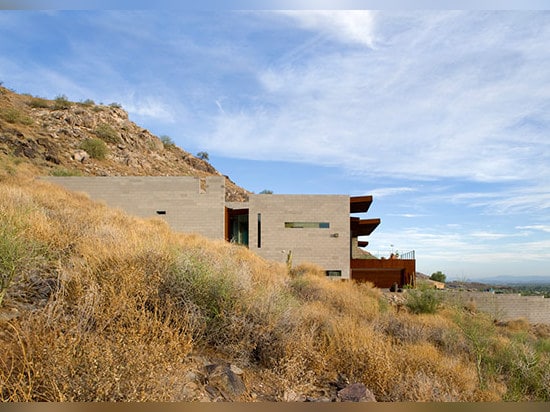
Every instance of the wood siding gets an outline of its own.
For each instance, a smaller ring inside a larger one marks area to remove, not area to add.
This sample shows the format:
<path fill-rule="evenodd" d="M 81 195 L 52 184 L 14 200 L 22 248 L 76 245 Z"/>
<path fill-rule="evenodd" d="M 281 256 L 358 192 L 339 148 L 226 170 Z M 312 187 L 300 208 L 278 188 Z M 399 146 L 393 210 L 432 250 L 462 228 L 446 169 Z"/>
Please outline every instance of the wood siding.
<path fill-rule="evenodd" d="M 416 281 L 415 273 L 416 269 L 415 265 L 416 261 L 413 259 L 351 259 L 351 279 L 358 282 L 372 282 L 376 287 L 383 288 L 389 288 L 396 282 L 400 288 L 406 285 L 415 285 Z"/>

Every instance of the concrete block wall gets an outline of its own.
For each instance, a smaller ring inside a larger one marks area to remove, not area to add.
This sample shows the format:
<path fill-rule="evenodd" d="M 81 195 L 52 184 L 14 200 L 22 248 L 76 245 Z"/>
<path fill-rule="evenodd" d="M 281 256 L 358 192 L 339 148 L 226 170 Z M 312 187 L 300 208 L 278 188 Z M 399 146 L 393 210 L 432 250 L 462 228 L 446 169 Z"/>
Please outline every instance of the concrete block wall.
<path fill-rule="evenodd" d="M 345 195 L 266 195 L 251 195 L 249 199 L 249 246 L 250 250 L 267 259 L 285 263 L 288 251 L 292 251 L 292 260 L 294 265 L 306 262 L 314 263 L 326 270 L 340 270 L 343 278 L 349 278 L 350 266 L 350 197 Z M 329 222 L 330 228 L 285 228 L 285 222 Z M 261 214 L 261 247 L 258 247 L 258 214 Z"/>
<path fill-rule="evenodd" d="M 173 230 L 186 233 L 197 233 L 213 239 L 223 239 L 224 233 L 225 178 L 221 176 L 201 178 L 186 176 L 167 177 L 163 176 L 117 176 L 115 177 L 45 177 L 44 179 L 73 191 L 85 192 L 94 200 L 104 201 L 108 206 L 120 208 L 130 214 L 140 217 L 158 217 L 166 220 Z"/>
<path fill-rule="evenodd" d="M 550 324 L 550 299 L 542 296 L 523 296 L 519 294 L 498 294 L 487 292 L 447 291 L 442 292 L 448 301 L 464 305 L 469 304 L 474 304 L 477 310 L 488 313 L 495 319 L 499 321 L 505 321 L 523 318 L 534 324 L 539 323 Z"/>

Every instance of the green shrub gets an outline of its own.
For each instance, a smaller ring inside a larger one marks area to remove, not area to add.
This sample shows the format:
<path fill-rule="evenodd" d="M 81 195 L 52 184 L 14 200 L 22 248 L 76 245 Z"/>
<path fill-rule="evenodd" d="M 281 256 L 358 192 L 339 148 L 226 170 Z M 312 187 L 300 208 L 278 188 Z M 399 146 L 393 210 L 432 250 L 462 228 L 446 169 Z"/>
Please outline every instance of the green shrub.
<path fill-rule="evenodd" d="M 94 101 L 90 99 L 85 99 L 87 100 L 82 101 L 80 104 L 84 106 L 90 107 L 91 106 L 95 106 L 95 102 Z"/>
<path fill-rule="evenodd" d="M 540 342 L 525 332 L 511 334 L 509 342 L 505 345 L 501 345 L 486 354 L 482 365 L 486 375 L 499 373 L 505 376 L 506 386 L 506 393 L 503 400 L 512 401 L 531 400 L 550 401 L 550 386 L 548 386 L 550 375 L 550 357 L 540 347 Z M 484 336 L 488 333 L 485 327 L 482 332 Z"/>
<path fill-rule="evenodd" d="M 49 108 L 50 104 L 48 100 L 43 98 L 37 97 L 32 97 L 28 104 L 30 107 L 35 108 Z"/>
<path fill-rule="evenodd" d="M 426 287 L 426 288 L 411 289 L 407 291 L 406 306 L 411 312 L 417 314 L 424 313 L 431 314 L 436 313 L 437 310 L 442 301 L 442 297 L 437 290 Z"/>
<path fill-rule="evenodd" d="M 25 225 L 21 222 L 16 220 L 16 218 L 9 216 L 0 220 L 0 307 L 8 289 L 12 284 L 17 276 L 28 267 L 33 266 L 33 262 L 36 258 L 37 254 L 37 246 L 34 242 L 24 238 Z"/>
<path fill-rule="evenodd" d="M 20 124 L 29 125 L 33 123 L 33 119 L 25 115 L 18 110 L 14 108 L 3 109 L 0 113 L 0 117 L 4 120 L 9 123 L 16 124 L 14 123 Z"/>
<path fill-rule="evenodd" d="M 202 256 L 191 253 L 185 253 L 180 257 L 167 278 L 162 288 L 163 292 L 179 303 L 182 307 L 195 313 L 195 317 L 202 320 L 204 324 L 203 336 L 197 336 L 198 339 L 203 338 L 208 343 L 216 345 L 222 343 L 226 330 L 229 326 L 231 314 L 235 311 L 236 306 L 244 300 L 243 291 L 235 274 L 228 268 L 219 268 L 213 267 L 211 262 L 207 256 Z"/>
<path fill-rule="evenodd" d="M 101 160 L 105 159 L 106 155 L 107 155 L 108 149 L 104 141 L 96 138 L 91 138 L 93 139 L 88 139 L 84 140 L 80 146 L 80 148 L 88 153 L 92 158 L 96 159 Z"/>
<path fill-rule="evenodd" d="M 68 169 L 60 167 L 60 168 L 53 169 L 50 173 L 50 175 L 55 176 L 82 176 L 81 172 L 77 170 Z"/>
<path fill-rule="evenodd" d="M 209 159 L 209 154 L 207 152 L 203 151 L 199 152 L 198 152 L 196 156 L 197 157 L 202 160 L 208 161 Z"/>
<path fill-rule="evenodd" d="M 54 110 L 65 110 L 70 108 L 72 104 L 65 95 L 60 95 L 55 98 L 53 106 Z"/>
<path fill-rule="evenodd" d="M 106 123 L 102 123 L 98 125 L 94 132 L 99 138 L 106 142 L 111 143 L 119 143 L 121 140 L 116 130 L 110 125 Z"/>
<path fill-rule="evenodd" d="M 109 107 L 121 109 L 122 107 L 122 105 L 116 102 L 112 102 L 114 103 L 110 103 L 109 106 Z"/>
<path fill-rule="evenodd" d="M 159 137 L 165 148 L 175 147 L 175 144 L 171 137 L 166 135 L 164 135 Z"/>
<path fill-rule="evenodd" d="M 446 275 L 440 271 L 438 271 L 431 274 L 430 279 L 435 281 L 442 282 L 444 283 L 446 280 Z"/>

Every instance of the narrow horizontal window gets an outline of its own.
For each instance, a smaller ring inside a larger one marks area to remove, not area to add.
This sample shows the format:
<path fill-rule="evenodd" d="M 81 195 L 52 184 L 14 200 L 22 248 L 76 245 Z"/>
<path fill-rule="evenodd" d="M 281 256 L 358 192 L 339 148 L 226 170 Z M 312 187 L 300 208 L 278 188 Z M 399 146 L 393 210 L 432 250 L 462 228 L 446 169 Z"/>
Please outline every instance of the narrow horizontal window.
<path fill-rule="evenodd" d="M 326 276 L 333 277 L 341 277 L 342 273 L 341 270 L 327 270 L 326 272 Z"/>
<path fill-rule="evenodd" d="M 166 210 L 158 210 L 155 212 L 159 215 L 166 215 Z"/>
<path fill-rule="evenodd" d="M 329 222 L 285 222 L 285 228 L 313 228 L 328 229 L 330 226 Z"/>

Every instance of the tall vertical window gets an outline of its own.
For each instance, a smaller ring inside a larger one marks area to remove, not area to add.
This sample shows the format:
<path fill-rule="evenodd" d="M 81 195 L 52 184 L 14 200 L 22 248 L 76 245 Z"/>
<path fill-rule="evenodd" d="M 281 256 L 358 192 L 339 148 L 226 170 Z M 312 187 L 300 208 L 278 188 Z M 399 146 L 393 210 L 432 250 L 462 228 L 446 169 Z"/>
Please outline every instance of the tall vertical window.
<path fill-rule="evenodd" d="M 261 248 L 261 213 L 258 213 L 257 216 L 257 247 L 260 248 Z"/>

